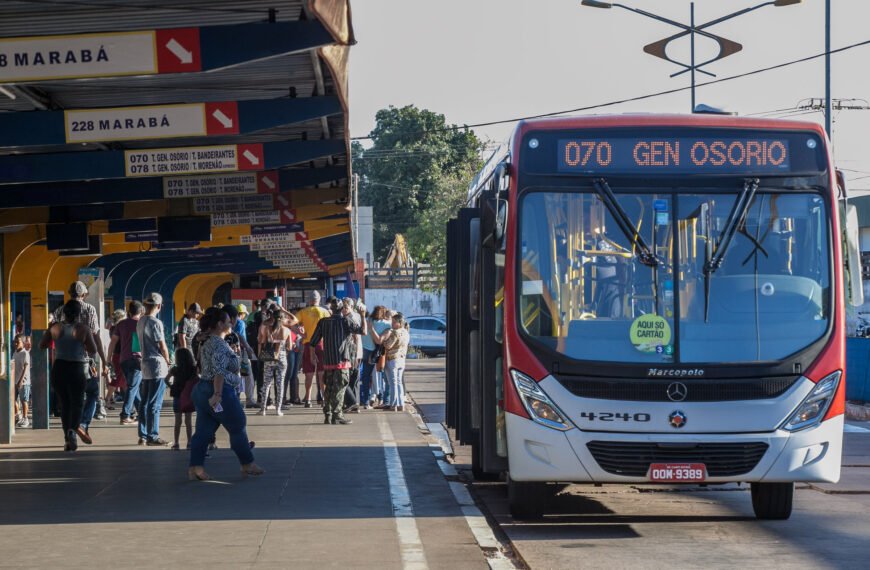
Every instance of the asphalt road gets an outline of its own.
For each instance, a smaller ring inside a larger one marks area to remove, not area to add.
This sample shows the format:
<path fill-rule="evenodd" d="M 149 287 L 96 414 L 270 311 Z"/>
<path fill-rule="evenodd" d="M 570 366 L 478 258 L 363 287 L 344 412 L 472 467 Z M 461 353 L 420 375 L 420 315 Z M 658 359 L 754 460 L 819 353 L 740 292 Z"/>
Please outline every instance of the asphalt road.
<path fill-rule="evenodd" d="M 842 476 L 838 485 L 800 485 L 796 492 L 794 513 L 788 521 L 759 521 L 754 518 L 747 486 L 716 487 L 587 486 L 555 486 L 546 508 L 549 514 L 540 522 L 522 524 L 509 515 L 505 483 L 470 483 L 471 492 L 506 544 L 530 568 L 686 568 L 697 567 L 732 568 L 867 568 L 870 554 L 870 422 L 848 422 Z M 443 422 L 443 359 L 429 359 L 409 366 L 408 390 L 416 399 L 419 394 L 427 422 Z M 469 448 L 456 445 L 454 461 L 461 475 L 471 481 Z"/>

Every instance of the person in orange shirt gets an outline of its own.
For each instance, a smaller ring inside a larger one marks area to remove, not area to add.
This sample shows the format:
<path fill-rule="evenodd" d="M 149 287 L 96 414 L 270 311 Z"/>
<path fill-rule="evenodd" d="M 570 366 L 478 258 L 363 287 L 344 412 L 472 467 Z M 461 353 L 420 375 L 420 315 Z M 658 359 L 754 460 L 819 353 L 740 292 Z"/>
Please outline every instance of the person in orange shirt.
<path fill-rule="evenodd" d="M 308 296 L 308 306 L 299 311 L 296 315 L 301 326 L 302 342 L 302 367 L 305 383 L 305 397 L 303 403 L 306 408 L 311 408 L 311 390 L 313 378 L 316 376 L 320 395 L 317 399 L 322 402 L 322 395 L 324 391 L 323 346 L 322 341 L 317 343 L 313 346 L 309 345 L 309 340 L 321 319 L 329 317 L 330 313 L 324 307 L 320 306 L 321 294 L 316 290 L 310 292 Z"/>

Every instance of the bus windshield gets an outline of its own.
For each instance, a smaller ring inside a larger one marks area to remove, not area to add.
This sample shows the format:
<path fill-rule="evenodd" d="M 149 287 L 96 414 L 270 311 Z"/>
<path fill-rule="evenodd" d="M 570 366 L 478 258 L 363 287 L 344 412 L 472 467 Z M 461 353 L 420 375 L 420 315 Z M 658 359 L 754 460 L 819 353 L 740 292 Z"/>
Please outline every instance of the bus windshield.
<path fill-rule="evenodd" d="M 824 335 L 831 317 L 829 229 L 825 202 L 820 193 L 765 188 L 763 181 L 748 196 L 742 182 L 732 190 L 675 189 L 664 192 L 641 188 L 612 188 L 613 204 L 593 188 L 526 190 L 520 202 L 520 250 L 519 320 L 525 333 L 536 341 L 575 360 L 639 363 L 745 363 L 780 360 L 806 347 Z M 637 248 L 644 243 L 657 262 L 645 263 Z M 747 203 L 735 205 L 742 195 Z"/>

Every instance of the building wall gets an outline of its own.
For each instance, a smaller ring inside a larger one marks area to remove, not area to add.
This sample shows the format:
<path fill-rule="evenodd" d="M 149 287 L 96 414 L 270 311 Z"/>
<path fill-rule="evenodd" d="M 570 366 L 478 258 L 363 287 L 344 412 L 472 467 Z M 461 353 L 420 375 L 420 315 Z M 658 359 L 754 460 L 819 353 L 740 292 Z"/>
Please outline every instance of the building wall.
<path fill-rule="evenodd" d="M 371 267 L 375 262 L 373 250 L 373 208 L 370 206 L 361 206 L 358 208 L 359 230 L 359 241 L 357 245 L 357 257 L 366 261 L 366 266 Z"/>
<path fill-rule="evenodd" d="M 406 316 L 430 315 L 446 313 L 447 298 L 446 291 L 432 292 L 427 292 L 416 289 L 365 289 L 365 302 L 370 311 L 375 305 L 382 305 L 392 310 L 401 312 Z"/>

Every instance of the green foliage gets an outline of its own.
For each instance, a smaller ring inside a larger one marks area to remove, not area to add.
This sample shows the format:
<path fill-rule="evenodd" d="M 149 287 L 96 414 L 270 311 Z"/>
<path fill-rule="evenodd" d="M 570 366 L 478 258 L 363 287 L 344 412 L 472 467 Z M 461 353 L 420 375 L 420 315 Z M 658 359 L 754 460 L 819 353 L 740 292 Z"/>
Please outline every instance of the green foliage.
<path fill-rule="evenodd" d="M 442 177 L 436 184 L 435 191 L 430 194 L 423 208 L 424 214 L 417 225 L 409 229 L 406 235 L 411 255 L 416 260 L 431 264 L 437 283 L 431 288 L 438 289 L 443 287 L 446 276 L 446 235 L 447 221 L 455 216 L 458 211 L 466 202 L 468 186 L 474 174 L 474 170 L 463 174 L 456 174 Z"/>
<path fill-rule="evenodd" d="M 353 146 L 353 169 L 360 177 L 360 204 L 374 206 L 374 246 L 376 258 L 383 260 L 396 233 L 407 233 L 412 256 L 420 262 L 438 264 L 444 261 L 446 222 L 463 203 L 468 182 L 473 174 L 481 166 L 480 151 L 483 145 L 471 130 L 447 124 L 443 115 L 410 105 L 402 108 L 390 107 L 379 111 L 376 116 L 376 125 L 371 134 L 373 145 L 365 150 L 357 141 Z"/>

